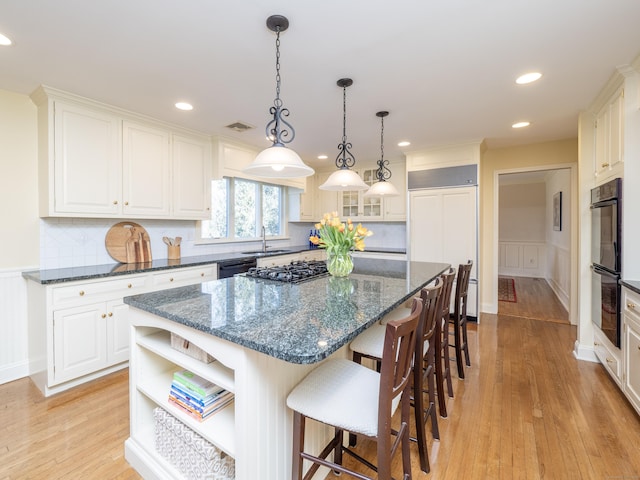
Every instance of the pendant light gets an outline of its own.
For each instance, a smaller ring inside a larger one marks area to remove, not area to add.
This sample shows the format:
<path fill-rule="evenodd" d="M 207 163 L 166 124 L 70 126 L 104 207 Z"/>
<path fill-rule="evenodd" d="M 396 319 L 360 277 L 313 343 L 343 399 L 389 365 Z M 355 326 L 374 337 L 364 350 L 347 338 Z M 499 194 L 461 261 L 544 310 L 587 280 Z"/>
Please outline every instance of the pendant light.
<path fill-rule="evenodd" d="M 355 171 L 349 169 L 355 165 L 355 157 L 350 151 L 352 144 L 347 142 L 346 131 L 346 88 L 353 84 L 353 80 L 348 78 L 344 78 L 337 81 L 337 85 L 343 89 L 343 130 L 342 143 L 337 146 L 340 152 L 336 158 L 336 165 L 339 170 L 331 174 L 324 184 L 320 185 L 319 189 L 323 190 L 338 191 L 354 191 L 367 190 L 369 187 Z"/>
<path fill-rule="evenodd" d="M 295 138 L 295 131 L 292 125 L 284 119 L 289 116 L 289 110 L 283 106 L 283 102 L 280 98 L 280 85 L 281 81 L 280 70 L 280 33 L 287 30 L 289 22 L 286 17 L 279 15 L 273 15 L 268 18 L 266 23 L 268 28 L 276 34 L 276 97 L 273 105 L 269 111 L 273 118 L 266 126 L 266 136 L 273 142 L 272 146 L 259 153 L 252 163 L 242 170 L 246 173 L 262 177 L 275 178 L 290 178 L 305 177 L 314 174 L 314 170 L 305 164 L 297 153 L 285 146 Z"/>
<path fill-rule="evenodd" d="M 371 186 L 368 191 L 364 193 L 364 196 L 398 196 L 399 193 L 394 185 L 387 181 L 392 175 L 391 171 L 388 167 L 389 161 L 384 159 L 384 118 L 390 113 L 387 111 L 381 111 L 376 113 L 375 115 L 381 119 L 381 134 L 380 138 L 381 146 L 381 154 L 380 158 L 377 162 L 378 168 L 376 172 L 376 177 L 378 181 Z"/>

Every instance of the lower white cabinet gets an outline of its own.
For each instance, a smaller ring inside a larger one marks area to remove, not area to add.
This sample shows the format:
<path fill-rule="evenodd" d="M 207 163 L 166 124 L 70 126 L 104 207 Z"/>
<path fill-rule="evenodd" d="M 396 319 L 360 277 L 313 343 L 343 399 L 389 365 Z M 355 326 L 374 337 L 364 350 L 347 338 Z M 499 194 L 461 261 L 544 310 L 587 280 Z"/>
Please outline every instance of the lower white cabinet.
<path fill-rule="evenodd" d="M 217 278 L 217 269 L 215 264 L 195 266 L 139 274 L 125 275 L 103 279 L 69 282 L 47 285 L 29 281 L 28 286 L 29 349 L 31 353 L 31 378 L 46 397 L 128 366 L 130 330 L 127 305 L 122 300 L 127 296 L 213 280 Z"/>
<path fill-rule="evenodd" d="M 624 362 L 623 389 L 628 399 L 632 404 L 636 410 L 640 413 L 640 295 L 623 287 L 623 304 L 624 308 L 623 325 L 623 348 Z"/>
<path fill-rule="evenodd" d="M 622 367 L 623 365 L 620 350 L 614 346 L 601 330 L 596 327 L 594 330 L 594 350 L 596 355 L 602 364 L 609 373 L 618 386 L 622 386 L 621 380 L 622 378 Z"/>

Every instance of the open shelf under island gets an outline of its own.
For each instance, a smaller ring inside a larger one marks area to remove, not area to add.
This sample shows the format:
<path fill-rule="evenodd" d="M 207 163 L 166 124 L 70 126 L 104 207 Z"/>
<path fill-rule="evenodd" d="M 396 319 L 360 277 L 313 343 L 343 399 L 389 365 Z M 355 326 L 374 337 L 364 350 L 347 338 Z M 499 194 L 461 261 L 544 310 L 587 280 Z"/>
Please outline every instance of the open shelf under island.
<path fill-rule="evenodd" d="M 125 445 L 125 455 L 130 464 L 146 479 L 169 479 L 182 478 L 179 472 L 155 450 L 153 410 L 160 406 L 220 450 L 235 459 L 236 480 L 279 480 L 290 478 L 291 458 L 292 415 L 286 406 L 286 398 L 291 389 L 324 359 L 337 356 L 347 357 L 349 342 L 391 310 L 403 303 L 448 268 L 449 264 L 356 258 L 354 273 L 345 278 L 327 276 L 296 284 L 288 284 L 241 276 L 124 298 L 128 305 L 132 334 L 130 366 L 130 406 L 131 434 Z M 234 402 L 200 423 L 168 402 L 173 371 L 186 369 L 235 394 Z M 171 347 L 170 333 L 178 335 L 215 358 L 211 363 L 201 362 Z M 330 429 L 317 425 L 307 436 L 307 448 L 320 450 L 331 435 Z M 326 471 L 317 473 L 316 478 L 324 478 Z"/>

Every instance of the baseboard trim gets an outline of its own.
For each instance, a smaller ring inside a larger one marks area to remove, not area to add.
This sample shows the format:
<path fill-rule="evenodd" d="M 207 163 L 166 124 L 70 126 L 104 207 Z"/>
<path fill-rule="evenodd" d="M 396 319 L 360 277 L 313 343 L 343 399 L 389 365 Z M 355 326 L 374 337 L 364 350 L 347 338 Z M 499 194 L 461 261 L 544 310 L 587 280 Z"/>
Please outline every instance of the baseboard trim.
<path fill-rule="evenodd" d="M 13 364 L 7 365 L 3 365 L 0 369 L 0 385 L 14 381 L 29 376 L 29 364 L 28 360 L 26 360 L 21 362 L 17 362 Z"/>
<path fill-rule="evenodd" d="M 584 361 L 587 361 L 595 363 L 600 363 L 600 362 L 595 353 L 593 346 L 589 346 L 581 345 L 578 340 L 575 341 L 573 353 L 576 359 Z"/>

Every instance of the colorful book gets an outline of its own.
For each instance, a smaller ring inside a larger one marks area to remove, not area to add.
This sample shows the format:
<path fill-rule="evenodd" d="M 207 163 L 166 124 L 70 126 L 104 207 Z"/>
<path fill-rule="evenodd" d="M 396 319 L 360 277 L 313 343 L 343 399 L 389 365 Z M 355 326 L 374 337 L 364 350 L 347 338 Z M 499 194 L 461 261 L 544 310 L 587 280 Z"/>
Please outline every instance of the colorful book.
<path fill-rule="evenodd" d="M 223 388 L 187 370 L 184 370 L 175 372 L 174 371 L 173 380 L 183 385 L 194 393 L 199 395 L 204 398 L 210 395 L 218 393 L 223 390 Z"/>
<path fill-rule="evenodd" d="M 171 387 L 170 394 L 173 395 L 189 404 L 191 404 L 198 407 L 198 408 L 205 409 L 217 401 L 222 397 L 230 393 L 230 392 L 224 390 L 218 394 L 207 397 L 207 399 L 203 401 L 199 398 L 195 398 L 183 389 L 179 388 L 180 387 L 172 383 Z"/>

